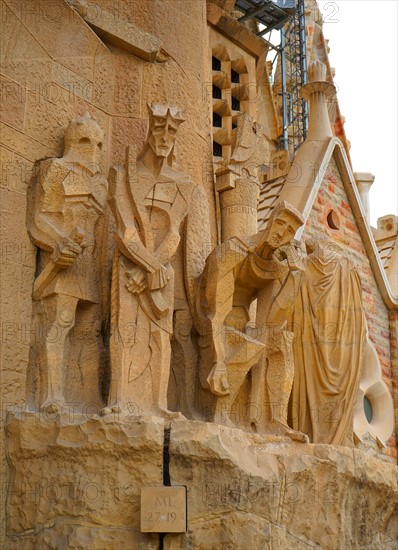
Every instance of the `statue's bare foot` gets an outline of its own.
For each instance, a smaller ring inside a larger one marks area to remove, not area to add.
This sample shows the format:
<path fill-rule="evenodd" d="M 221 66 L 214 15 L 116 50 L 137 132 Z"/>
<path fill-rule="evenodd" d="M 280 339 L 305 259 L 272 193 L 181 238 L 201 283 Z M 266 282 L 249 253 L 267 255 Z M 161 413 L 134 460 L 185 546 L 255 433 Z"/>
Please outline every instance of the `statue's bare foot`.
<path fill-rule="evenodd" d="M 170 420 L 181 419 L 186 420 L 186 418 L 181 412 L 177 411 L 170 411 L 166 409 L 164 409 L 160 407 L 156 407 L 153 411 L 153 414 L 162 418 L 166 420 Z"/>
<path fill-rule="evenodd" d="M 305 443 L 309 443 L 309 439 L 307 435 L 299 431 L 294 430 L 281 421 L 275 420 L 271 423 L 271 427 L 275 426 L 279 427 L 277 429 L 281 431 L 283 435 L 288 437 L 293 440 L 298 441 Z"/>
<path fill-rule="evenodd" d="M 275 419 L 266 427 L 266 432 L 273 435 L 277 435 L 289 437 L 290 439 L 304 443 L 309 443 L 309 439 L 307 435 L 299 431 L 294 430 L 281 421 Z"/>
<path fill-rule="evenodd" d="M 122 409 L 119 403 L 116 403 L 112 405 L 109 405 L 101 409 L 99 414 L 102 416 L 104 416 L 113 413 L 120 414 L 122 411 Z"/>
<path fill-rule="evenodd" d="M 40 407 L 40 411 L 53 415 L 60 415 L 62 409 L 63 403 L 62 401 L 52 400 L 48 400 L 44 401 Z"/>
<path fill-rule="evenodd" d="M 292 439 L 293 440 L 298 441 L 304 443 L 309 443 L 309 437 L 305 434 L 299 431 L 296 431 L 286 426 L 285 431 L 285 435 Z"/>

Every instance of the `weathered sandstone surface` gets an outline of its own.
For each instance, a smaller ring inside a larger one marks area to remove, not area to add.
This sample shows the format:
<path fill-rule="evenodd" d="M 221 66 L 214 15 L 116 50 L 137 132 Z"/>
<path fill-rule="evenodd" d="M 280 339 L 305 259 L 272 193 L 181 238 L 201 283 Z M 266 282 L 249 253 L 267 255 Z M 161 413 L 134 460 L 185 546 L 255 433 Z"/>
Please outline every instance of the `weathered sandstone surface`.
<path fill-rule="evenodd" d="M 188 492 L 188 532 L 182 535 L 164 535 L 163 546 L 168 549 L 263 549 L 317 548 L 326 549 L 373 548 L 395 549 L 398 541 L 398 502 L 397 467 L 363 451 L 349 448 L 295 443 L 287 438 L 246 433 L 241 430 L 198 421 L 174 420 L 170 424 L 159 418 L 122 418 L 117 415 L 87 417 L 63 414 L 60 420 L 41 413 L 9 414 L 7 425 L 8 460 L 12 473 L 7 502 L 7 548 L 102 549 L 159 549 L 161 535 L 140 533 L 140 491 L 142 486 L 161 486 L 169 477 L 172 485 L 186 485 Z M 165 446 L 170 428 L 170 444 Z"/>

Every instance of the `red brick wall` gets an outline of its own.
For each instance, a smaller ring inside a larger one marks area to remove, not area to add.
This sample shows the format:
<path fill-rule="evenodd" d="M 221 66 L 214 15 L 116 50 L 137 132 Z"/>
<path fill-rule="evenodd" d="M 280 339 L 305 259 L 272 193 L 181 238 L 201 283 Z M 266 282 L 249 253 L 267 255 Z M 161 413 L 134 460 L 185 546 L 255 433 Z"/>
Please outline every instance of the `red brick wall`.
<path fill-rule="evenodd" d="M 390 333 L 389 312 L 383 301 L 375 280 L 366 251 L 345 192 L 340 174 L 333 158 L 327 169 L 312 210 L 307 221 L 303 236 L 304 240 L 310 236 L 316 239 L 328 237 L 337 243 L 342 253 L 355 263 L 361 280 L 363 293 L 363 304 L 368 325 L 370 338 L 377 351 L 381 366 L 383 379 L 393 395 L 393 374 L 396 385 L 398 377 L 397 348 L 393 349 L 395 373 L 393 373 L 392 356 L 390 342 Z M 340 224 L 340 230 L 335 230 L 330 228 L 327 221 L 327 216 L 330 209 L 334 209 L 339 216 Z M 388 441 L 388 447 L 381 452 L 396 459 L 397 455 L 396 437 L 391 437 Z M 398 327 L 398 322 L 395 318 L 395 331 Z"/>
<path fill-rule="evenodd" d="M 391 361 L 392 383 L 393 396 L 394 400 L 395 420 L 395 426 L 398 427 L 398 311 L 390 311 L 390 330 L 391 352 Z M 397 456 L 398 454 L 398 446 L 397 429 L 396 431 L 395 438 L 392 438 L 394 441 L 397 448 Z"/>

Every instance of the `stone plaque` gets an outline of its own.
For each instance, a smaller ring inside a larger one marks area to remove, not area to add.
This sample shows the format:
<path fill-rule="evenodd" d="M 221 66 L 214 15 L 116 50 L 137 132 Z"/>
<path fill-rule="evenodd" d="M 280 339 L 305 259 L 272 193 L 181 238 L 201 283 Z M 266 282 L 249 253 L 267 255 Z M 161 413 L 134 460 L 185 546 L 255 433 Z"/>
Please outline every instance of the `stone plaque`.
<path fill-rule="evenodd" d="M 172 486 L 170 487 L 143 487 L 141 491 L 141 532 L 170 533 L 181 533 L 186 531 L 187 516 L 186 497 L 186 487 L 182 486 Z"/>

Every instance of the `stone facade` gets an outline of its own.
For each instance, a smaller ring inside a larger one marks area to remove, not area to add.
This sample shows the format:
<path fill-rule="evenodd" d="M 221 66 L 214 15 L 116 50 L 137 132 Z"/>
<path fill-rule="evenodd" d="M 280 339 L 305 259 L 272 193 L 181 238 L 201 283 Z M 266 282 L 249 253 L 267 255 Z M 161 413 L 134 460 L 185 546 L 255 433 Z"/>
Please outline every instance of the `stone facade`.
<path fill-rule="evenodd" d="M 257 36 L 254 22 L 239 22 L 234 0 L 53 0 L 0 0 L 1 32 L 1 316 L 2 322 L 1 513 L 2 548 L 170 548 L 395 548 L 397 537 L 398 322 L 394 262 L 397 252 L 395 224 L 373 230 L 386 271 L 378 254 L 350 165 L 349 149 L 335 92 L 320 15 L 314 1 L 306 1 L 306 25 L 310 83 L 302 91 L 312 102 L 309 135 L 297 153 L 277 150 L 282 128 L 279 67 L 272 85 L 267 43 Z M 287 409 L 294 378 L 294 331 L 289 325 L 312 253 L 309 239 L 325 242 L 360 276 L 361 296 L 353 306 L 366 320 L 367 330 L 357 321 L 358 355 L 350 391 L 361 398 L 349 398 L 343 444 L 320 444 L 288 423 Z M 143 533 L 140 528 L 140 489 L 168 485 L 186 486 L 188 527 L 185 534 Z M 367 387 L 377 389 L 367 395 L 374 417 L 363 421 Z M 135 346 L 118 338 L 124 329 L 133 330 Z M 63 333 L 50 340 L 52 325 Z M 366 371 L 367 355 L 374 361 Z M 368 386 L 361 386 L 366 373 Z"/>

